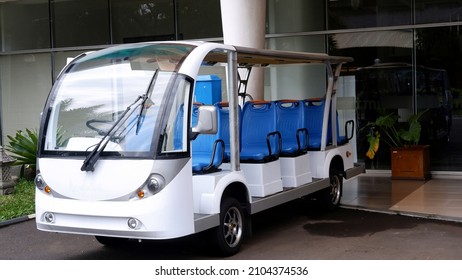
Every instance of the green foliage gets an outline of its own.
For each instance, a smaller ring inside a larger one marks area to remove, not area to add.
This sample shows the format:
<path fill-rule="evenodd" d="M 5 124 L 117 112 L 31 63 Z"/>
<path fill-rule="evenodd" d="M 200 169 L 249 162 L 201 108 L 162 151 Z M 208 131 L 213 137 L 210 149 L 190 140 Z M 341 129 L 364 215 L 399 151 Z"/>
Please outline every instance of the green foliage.
<path fill-rule="evenodd" d="M 14 137 L 9 135 L 6 137 L 9 139 L 9 143 L 5 147 L 6 150 L 9 151 L 16 160 L 14 165 L 22 165 L 21 173 L 21 177 L 24 176 L 24 168 L 29 168 L 35 171 L 36 164 L 38 144 L 38 132 L 35 130 L 26 129 L 26 131 L 24 132 L 20 130 L 17 131 Z"/>
<path fill-rule="evenodd" d="M 35 189 L 33 181 L 23 180 L 25 179 L 20 179 L 17 184 L 13 193 L 9 195 L 4 195 L 0 196 L 0 221 L 7 220 L 35 213 L 35 203 L 34 199 L 35 195 Z"/>
<path fill-rule="evenodd" d="M 416 145 L 419 143 L 421 134 L 421 128 L 420 119 L 424 113 L 428 111 L 428 109 L 419 112 L 409 118 L 408 122 L 400 125 L 398 121 L 399 117 L 396 113 L 392 113 L 379 117 L 373 122 L 367 123 L 369 124 L 362 129 L 369 129 L 369 134 L 367 137 L 369 144 L 369 148 L 366 155 L 371 159 L 374 157 L 379 145 L 380 140 L 387 144 L 390 147 L 400 147 L 412 145 Z"/>

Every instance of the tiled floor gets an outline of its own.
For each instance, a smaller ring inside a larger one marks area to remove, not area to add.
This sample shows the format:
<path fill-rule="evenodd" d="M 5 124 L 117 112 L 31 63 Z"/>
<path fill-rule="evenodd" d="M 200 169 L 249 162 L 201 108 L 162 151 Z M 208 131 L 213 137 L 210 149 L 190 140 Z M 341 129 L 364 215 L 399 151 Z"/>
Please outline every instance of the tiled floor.
<path fill-rule="evenodd" d="M 389 175 L 371 175 L 367 173 L 344 182 L 344 189 L 342 203 L 342 207 L 366 209 L 373 211 L 393 213 L 452 221 L 462 222 L 462 180 L 458 179 L 432 179 L 427 181 L 411 180 L 391 180 Z"/>

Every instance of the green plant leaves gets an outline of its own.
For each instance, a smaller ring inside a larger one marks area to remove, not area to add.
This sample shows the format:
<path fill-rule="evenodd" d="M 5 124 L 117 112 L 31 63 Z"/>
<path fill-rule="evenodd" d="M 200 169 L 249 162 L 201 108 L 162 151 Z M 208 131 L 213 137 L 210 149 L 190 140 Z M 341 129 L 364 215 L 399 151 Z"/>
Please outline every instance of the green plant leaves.
<path fill-rule="evenodd" d="M 368 136 L 369 148 L 366 154 L 367 158 L 373 159 L 378 148 L 380 140 L 384 142 L 391 147 L 400 147 L 408 145 L 416 145 L 419 143 L 421 134 L 421 125 L 419 121 L 423 114 L 429 110 L 427 109 L 417 113 L 409 118 L 408 123 L 398 123 L 399 115 L 395 113 L 391 113 L 387 115 L 380 116 L 373 122 L 367 123 L 369 124 L 363 128 L 371 129 Z"/>
<path fill-rule="evenodd" d="M 5 150 L 9 151 L 16 160 L 15 165 L 26 165 L 34 169 L 36 164 L 38 143 L 38 134 L 36 130 L 25 129 L 27 131 L 18 130 L 14 137 L 9 135 L 7 137 L 10 143 L 5 146 Z"/>
<path fill-rule="evenodd" d="M 409 125 L 409 130 L 402 130 L 404 129 L 399 130 L 399 136 L 405 141 L 413 145 L 417 145 L 420 139 L 421 131 L 421 127 L 420 123 L 416 122 L 411 122 Z"/>

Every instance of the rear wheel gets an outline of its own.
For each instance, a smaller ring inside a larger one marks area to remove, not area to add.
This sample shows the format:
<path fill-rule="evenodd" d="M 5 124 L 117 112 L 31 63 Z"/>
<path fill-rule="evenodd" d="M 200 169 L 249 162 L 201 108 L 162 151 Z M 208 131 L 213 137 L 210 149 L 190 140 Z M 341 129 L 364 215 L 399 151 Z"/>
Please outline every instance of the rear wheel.
<path fill-rule="evenodd" d="M 244 215 L 242 208 L 240 204 L 234 197 L 229 197 L 224 199 L 221 206 L 220 217 L 220 225 L 212 231 L 215 242 L 219 253 L 224 256 L 230 256 L 236 254 L 239 250 L 241 246 L 242 242 L 244 238 L 245 226 Z"/>
<path fill-rule="evenodd" d="M 323 208 L 329 211 L 335 210 L 339 207 L 342 194 L 343 182 L 343 178 L 338 171 L 333 170 L 330 174 L 330 186 L 327 188 L 320 191 L 317 197 L 321 204 Z"/>

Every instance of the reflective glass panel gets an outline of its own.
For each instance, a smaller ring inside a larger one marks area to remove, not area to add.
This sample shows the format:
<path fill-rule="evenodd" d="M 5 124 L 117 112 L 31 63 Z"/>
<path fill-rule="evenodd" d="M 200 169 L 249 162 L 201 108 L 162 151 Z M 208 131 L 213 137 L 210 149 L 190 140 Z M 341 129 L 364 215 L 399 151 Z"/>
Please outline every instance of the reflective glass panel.
<path fill-rule="evenodd" d="M 357 156 L 360 161 L 364 161 L 368 169 L 390 169 L 390 157 L 389 146 L 382 142 L 375 156 L 371 159 L 367 158 L 366 154 L 369 148 L 368 136 L 372 131 L 365 128 L 368 123 L 375 121 L 378 117 L 393 113 L 400 115 L 404 118 L 408 117 L 413 111 L 413 86 L 412 57 L 413 35 L 411 30 L 393 30 L 389 31 L 365 32 L 356 33 L 336 34 L 329 36 L 329 51 L 331 55 L 338 55 L 354 57 L 355 61 L 344 68 L 344 75 L 354 76 L 355 82 L 355 92 L 357 136 Z"/>
<path fill-rule="evenodd" d="M 415 0 L 415 12 L 416 24 L 428 23 L 449 22 L 458 22 L 462 20 L 462 0 L 441 0 L 437 1 L 429 0 Z"/>
<path fill-rule="evenodd" d="M 138 0 L 111 0 L 112 28 L 113 43 L 126 43 L 146 41 L 175 40 L 174 9 L 173 0 L 160 0 L 156 1 Z"/>
<path fill-rule="evenodd" d="M 48 1 L 37 1 L 19 0 L 17 1 L 1 1 L 0 5 L 1 23 L 1 34 L 0 39 L 2 51 L 11 51 L 48 48 L 50 47 L 49 14 Z"/>
<path fill-rule="evenodd" d="M 412 23 L 412 0 L 389 0 L 385 1 L 377 0 L 328 0 L 328 30 L 340 29 L 357 28 L 380 27 L 385 26 L 408 25 Z"/>
<path fill-rule="evenodd" d="M 51 69 L 51 55 L 48 53 L 39 53 L 35 54 L 28 54 L 6 55 L 0 56 L 0 68 L 1 102 L 1 119 L 3 143 L 9 143 L 7 135 L 14 136 L 17 130 L 34 129 L 38 129 L 40 120 L 39 117 L 43 109 L 46 99 L 51 87 L 51 81 L 50 77 Z"/>
<path fill-rule="evenodd" d="M 325 1 L 321 0 L 312 0 L 308 1 L 304 0 L 267 0 L 267 33 L 270 34 L 278 33 L 297 32 L 316 31 L 325 30 Z"/>
<path fill-rule="evenodd" d="M 418 70 L 417 81 L 417 110 L 429 110 L 425 120 L 429 125 L 423 127 L 422 140 L 430 144 L 431 160 L 431 170 L 462 170 L 462 88 L 460 62 L 462 55 L 462 38 L 458 27 L 442 27 L 436 28 L 416 29 L 416 50 Z"/>
<path fill-rule="evenodd" d="M 110 40 L 109 17 L 108 4 L 107 0 L 55 0 L 52 4 L 54 12 L 54 38 L 56 47 L 67 47 L 93 45 L 109 44 Z"/>
<path fill-rule="evenodd" d="M 221 18 L 220 1 L 212 0 L 203 0 L 199 1 L 195 0 L 177 0 L 177 11 L 179 39 L 198 39 L 218 37 L 222 37 L 223 35 Z"/>
<path fill-rule="evenodd" d="M 265 69 L 265 99 L 269 100 L 286 99 L 284 98 L 295 99 L 303 99 L 322 96 L 325 94 L 326 76 L 326 71 L 324 65 L 302 65 L 300 66 L 286 66 L 272 67 Z M 280 38 L 272 38 L 267 41 L 267 48 L 279 50 L 314 52 L 324 52 L 325 48 L 325 42 L 323 34 L 318 36 L 299 36 Z"/>

